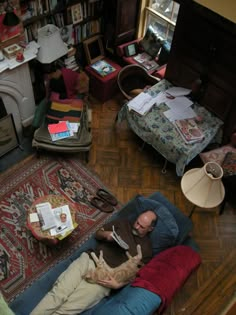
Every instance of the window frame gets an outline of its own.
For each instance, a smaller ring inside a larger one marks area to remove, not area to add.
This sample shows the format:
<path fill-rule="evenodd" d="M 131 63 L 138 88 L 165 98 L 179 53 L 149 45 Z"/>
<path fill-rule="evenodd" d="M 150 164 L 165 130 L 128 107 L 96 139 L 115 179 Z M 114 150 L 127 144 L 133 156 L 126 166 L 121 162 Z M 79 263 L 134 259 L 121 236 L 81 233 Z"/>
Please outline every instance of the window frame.
<path fill-rule="evenodd" d="M 140 18 L 139 29 L 138 33 L 142 38 L 145 34 L 147 27 L 147 22 L 150 15 L 152 18 L 156 18 L 155 17 L 162 20 L 163 22 L 168 24 L 168 29 L 166 34 L 168 38 L 169 28 L 170 27 L 174 27 L 175 29 L 176 24 L 177 23 L 170 19 L 173 17 L 174 11 L 174 6 L 171 14 L 171 18 L 170 18 L 151 8 L 152 0 L 142 0 L 141 10 L 143 13 L 143 15 L 141 11 Z M 177 3 L 180 5 L 181 0 L 175 0 L 173 1 Z"/>

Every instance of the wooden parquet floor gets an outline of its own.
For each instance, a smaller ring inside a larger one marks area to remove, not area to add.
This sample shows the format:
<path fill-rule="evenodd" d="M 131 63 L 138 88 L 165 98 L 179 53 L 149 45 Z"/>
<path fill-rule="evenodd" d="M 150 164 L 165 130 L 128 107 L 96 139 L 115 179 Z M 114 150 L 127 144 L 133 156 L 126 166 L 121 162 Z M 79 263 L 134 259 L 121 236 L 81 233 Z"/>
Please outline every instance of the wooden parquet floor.
<path fill-rule="evenodd" d="M 187 215 L 191 212 L 192 205 L 184 198 L 180 188 L 180 178 L 176 175 L 174 165 L 167 164 L 167 173 L 163 175 L 161 171 L 164 163 L 164 158 L 146 144 L 142 150 L 142 142 L 128 127 L 125 121 L 120 124 L 114 123 L 117 113 L 121 107 L 122 97 L 118 94 L 115 98 L 102 104 L 91 97 L 93 143 L 90 153 L 89 168 L 99 175 L 103 182 L 122 203 L 126 203 L 137 194 L 147 196 L 158 190 Z M 190 314 L 217 315 L 221 313 L 220 304 L 226 303 L 232 296 L 232 292 L 236 292 L 236 275 L 235 264 L 230 265 L 231 278 L 228 273 L 226 281 L 216 281 L 214 274 L 220 268 L 229 255 L 233 255 L 233 260 L 236 260 L 234 249 L 236 248 L 236 211 L 227 203 L 224 213 L 219 217 L 218 209 L 204 210 L 197 208 L 192 217 L 194 228 L 192 235 L 199 246 L 202 259 L 202 263 L 198 270 L 188 279 L 184 286 L 177 294 L 165 315 L 172 315 L 179 314 L 190 315 L 187 305 L 189 300 L 194 303 L 205 294 L 204 298 L 214 306 L 200 313 L 196 310 Z M 205 284 L 211 281 L 217 285 L 207 292 L 203 290 Z M 187 168 L 202 166 L 200 160 L 196 159 Z"/>

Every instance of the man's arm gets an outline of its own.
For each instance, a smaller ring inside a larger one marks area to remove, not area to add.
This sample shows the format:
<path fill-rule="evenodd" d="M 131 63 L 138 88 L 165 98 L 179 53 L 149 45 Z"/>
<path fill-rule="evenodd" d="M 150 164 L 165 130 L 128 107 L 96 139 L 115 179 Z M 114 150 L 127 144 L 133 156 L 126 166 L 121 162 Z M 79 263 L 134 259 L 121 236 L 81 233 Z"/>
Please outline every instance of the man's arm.
<path fill-rule="evenodd" d="M 104 228 L 102 228 L 98 230 L 95 234 L 95 238 L 98 240 L 105 240 L 110 242 L 114 241 L 111 235 L 112 233 L 112 231 L 105 231 Z"/>

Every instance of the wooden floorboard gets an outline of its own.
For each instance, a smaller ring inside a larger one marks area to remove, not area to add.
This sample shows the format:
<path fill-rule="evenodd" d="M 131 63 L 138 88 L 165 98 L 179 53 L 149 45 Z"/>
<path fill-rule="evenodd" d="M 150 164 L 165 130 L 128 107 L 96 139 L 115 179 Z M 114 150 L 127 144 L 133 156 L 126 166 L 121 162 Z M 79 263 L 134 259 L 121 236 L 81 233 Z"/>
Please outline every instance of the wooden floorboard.
<path fill-rule="evenodd" d="M 116 116 L 122 105 L 122 97 L 118 94 L 115 98 L 102 104 L 90 97 L 90 106 L 92 110 L 92 126 L 93 140 L 88 167 L 97 173 L 102 181 L 123 204 L 127 202 L 137 194 L 147 196 L 156 191 L 160 191 L 164 195 L 184 213 L 188 215 L 193 207 L 183 195 L 180 188 L 180 178 L 175 174 L 175 165 L 167 164 L 167 174 L 162 174 L 162 169 L 164 162 L 164 158 L 146 144 L 142 150 L 142 141 L 130 130 L 125 121 L 119 124 L 115 123 Z M 219 216 L 218 209 L 205 210 L 197 208 L 192 217 L 194 227 L 192 235 L 199 246 L 202 263 L 198 270 L 190 277 L 175 297 L 170 306 L 166 311 L 164 315 L 188 315 L 192 314 L 207 315 L 216 315 L 221 314 L 220 297 L 223 305 L 227 301 L 229 287 L 233 288 L 235 284 L 235 266 L 230 265 L 231 269 L 227 269 L 227 263 L 236 247 L 236 211 L 228 203 L 223 214 Z M 193 307 L 200 296 L 202 303 L 206 300 L 199 312 L 196 308 L 190 314 L 187 305 Z M 186 169 L 202 166 L 201 161 L 197 158 L 188 165 Z M 223 275 L 220 282 L 216 280 L 216 273 L 220 270 L 224 275 L 227 270 L 227 278 Z M 211 284 L 212 280 L 216 282 L 211 291 L 207 284 Z M 209 303 L 213 303 L 212 309 Z"/>

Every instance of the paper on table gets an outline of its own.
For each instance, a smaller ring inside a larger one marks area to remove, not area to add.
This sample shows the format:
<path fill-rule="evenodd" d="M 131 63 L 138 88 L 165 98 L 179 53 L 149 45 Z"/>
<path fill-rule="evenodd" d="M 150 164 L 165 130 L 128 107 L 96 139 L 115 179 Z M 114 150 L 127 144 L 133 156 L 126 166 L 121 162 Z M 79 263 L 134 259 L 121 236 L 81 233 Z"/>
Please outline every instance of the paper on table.
<path fill-rule="evenodd" d="M 182 110 L 184 110 L 189 107 L 193 104 L 193 102 L 187 98 L 183 96 L 182 96 L 172 99 L 168 99 L 168 97 L 166 101 L 165 102 L 166 104 L 169 108 L 174 110 L 178 112 Z"/>
<path fill-rule="evenodd" d="M 172 122 L 176 120 L 186 119 L 196 117 L 197 115 L 191 107 L 189 107 L 184 110 L 185 111 L 177 112 L 171 109 L 164 112 L 164 114 L 168 120 Z"/>
<path fill-rule="evenodd" d="M 53 209 L 53 212 L 55 217 L 56 227 L 51 229 L 49 233 L 53 236 L 59 235 L 63 235 L 74 229 L 73 223 L 69 207 L 68 205 L 63 205 L 65 206 L 58 207 Z M 65 214 L 65 222 L 62 222 L 60 218 L 61 214 Z"/>
<path fill-rule="evenodd" d="M 165 91 L 166 93 L 171 95 L 175 97 L 184 96 L 190 94 L 191 90 L 186 88 L 180 87 L 171 87 Z"/>
<path fill-rule="evenodd" d="M 37 213 L 30 213 L 30 221 L 31 223 L 38 222 L 39 222 L 39 218 Z"/>

